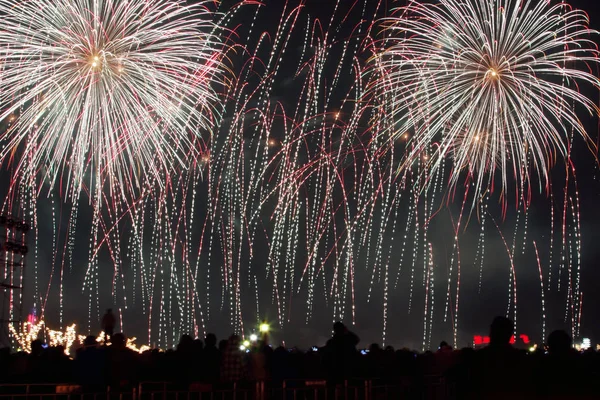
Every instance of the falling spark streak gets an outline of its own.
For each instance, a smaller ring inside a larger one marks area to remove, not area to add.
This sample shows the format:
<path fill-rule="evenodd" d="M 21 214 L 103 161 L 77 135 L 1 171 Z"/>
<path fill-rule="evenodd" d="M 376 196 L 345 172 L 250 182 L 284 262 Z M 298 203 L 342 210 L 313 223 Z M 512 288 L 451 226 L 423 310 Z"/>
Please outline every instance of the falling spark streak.
<path fill-rule="evenodd" d="M 541 299 L 542 326 L 542 331 L 541 340 L 542 344 L 546 339 L 546 315 L 545 294 L 545 290 L 543 277 L 541 263 L 539 256 L 537 245 L 535 241 L 533 241 L 538 267 L 540 281 Z"/>
<path fill-rule="evenodd" d="M 490 216 L 501 238 L 510 261 L 510 273 L 511 279 L 509 283 L 509 297 L 512 297 L 513 309 L 513 327 L 514 331 L 513 333 L 516 338 L 517 332 L 517 283 L 515 271 L 514 258 L 514 254 L 506 241 L 505 237 L 502 233 L 498 224 L 494 218 Z M 507 311 L 507 317 L 510 312 L 510 307 Z M 510 287 L 512 282 L 512 288 Z M 510 305 L 510 299 L 509 302 Z"/>

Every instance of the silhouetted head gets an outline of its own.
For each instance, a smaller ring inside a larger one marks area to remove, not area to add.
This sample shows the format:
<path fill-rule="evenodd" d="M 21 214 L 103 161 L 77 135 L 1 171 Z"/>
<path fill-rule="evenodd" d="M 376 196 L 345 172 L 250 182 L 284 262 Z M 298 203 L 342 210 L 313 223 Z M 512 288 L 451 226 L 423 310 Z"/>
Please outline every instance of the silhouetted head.
<path fill-rule="evenodd" d="M 40 355 L 43 351 L 43 344 L 41 340 L 36 339 L 31 342 L 31 354 L 35 356 Z"/>
<path fill-rule="evenodd" d="M 115 333 L 111 338 L 111 344 L 117 348 L 124 348 L 126 343 L 126 340 L 124 334 L 120 333 Z"/>
<path fill-rule="evenodd" d="M 333 328 L 334 334 L 341 334 L 345 333 L 346 329 L 345 325 L 342 322 L 338 321 L 334 323 Z"/>
<path fill-rule="evenodd" d="M 550 354 L 564 354 L 569 352 L 571 348 L 572 344 L 571 338 L 568 333 L 563 330 L 555 330 L 549 335 L 548 340 L 548 349 Z"/>
<path fill-rule="evenodd" d="M 505 345 L 509 344 L 511 338 L 513 333 L 513 324 L 511 320 L 507 318 L 502 316 L 497 316 L 493 321 L 490 327 L 490 345 Z"/>
<path fill-rule="evenodd" d="M 450 351 L 452 350 L 452 346 L 449 345 L 446 341 L 442 341 L 439 346 L 439 350 L 442 351 Z"/>
<path fill-rule="evenodd" d="M 188 351 L 190 350 L 193 343 L 193 340 L 191 336 L 186 334 L 181 336 L 179 343 L 176 349 L 182 351 L 180 350 Z"/>
<path fill-rule="evenodd" d="M 226 340 L 221 340 L 220 342 L 219 340 L 219 345 L 218 347 L 221 352 L 225 350 L 227 346 L 228 341 Z"/>
<path fill-rule="evenodd" d="M 280 356 L 286 356 L 288 353 L 284 346 L 279 346 L 275 349 L 274 353 Z"/>
<path fill-rule="evenodd" d="M 215 347 L 217 343 L 217 339 L 215 334 L 211 333 L 208 333 L 205 338 L 205 346 L 208 347 Z"/>
<path fill-rule="evenodd" d="M 84 347 L 95 347 L 97 344 L 96 337 L 92 335 L 90 335 L 85 338 L 83 343 Z"/>
<path fill-rule="evenodd" d="M 369 350 L 372 354 L 373 353 L 377 352 L 381 350 L 380 346 L 376 343 L 372 343 L 369 347 Z"/>

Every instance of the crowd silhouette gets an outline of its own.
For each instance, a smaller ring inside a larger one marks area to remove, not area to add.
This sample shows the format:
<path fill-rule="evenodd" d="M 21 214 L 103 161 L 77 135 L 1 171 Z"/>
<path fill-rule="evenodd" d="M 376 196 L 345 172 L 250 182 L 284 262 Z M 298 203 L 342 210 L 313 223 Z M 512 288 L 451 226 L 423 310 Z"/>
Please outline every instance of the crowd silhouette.
<path fill-rule="evenodd" d="M 369 345 L 368 350 L 358 351 L 359 338 L 339 321 L 333 327 L 334 334 L 324 347 L 306 352 L 282 347 L 270 347 L 266 333 L 246 349 L 241 350 L 241 337 L 234 335 L 218 343 L 214 334 L 207 334 L 203 341 L 184 335 L 175 349 L 167 351 L 151 350 L 139 354 L 127 348 L 125 335 L 119 333 L 113 334 L 109 346 L 98 343 L 95 337 L 89 336 L 71 359 L 65 355 L 63 347 L 45 348 L 40 341 L 33 341 L 31 353 L 10 353 L 5 348 L 0 355 L 1 366 L 0 379 L 6 383 L 76 383 L 90 391 L 99 391 L 109 387 L 115 390 L 126 390 L 141 382 L 173 382 L 185 388 L 192 384 L 223 385 L 240 382 L 267 382 L 271 385 L 281 385 L 283 381 L 321 380 L 331 387 L 354 381 L 374 380 L 381 385 L 404 385 L 416 387 L 423 386 L 427 377 L 439 376 L 452 385 L 457 398 L 576 398 L 600 396 L 600 354 L 593 350 L 577 351 L 573 348 L 569 335 L 563 331 L 552 332 L 548 337 L 547 346 L 541 346 L 534 351 L 520 350 L 510 344 L 513 328 L 512 321 L 503 317 L 496 317 L 490 326 L 490 345 L 478 350 L 467 348 L 456 350 L 443 341 L 435 352 L 418 353 L 405 349 L 382 348 L 376 344 Z"/>

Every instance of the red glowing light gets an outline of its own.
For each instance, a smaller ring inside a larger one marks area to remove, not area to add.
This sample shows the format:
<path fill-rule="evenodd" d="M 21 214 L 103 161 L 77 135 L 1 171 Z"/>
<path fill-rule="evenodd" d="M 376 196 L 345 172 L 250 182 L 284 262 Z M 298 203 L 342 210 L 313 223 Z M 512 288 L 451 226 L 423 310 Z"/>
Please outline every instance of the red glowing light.
<path fill-rule="evenodd" d="M 489 336 L 485 336 L 475 335 L 473 338 L 473 342 L 475 346 L 487 344 L 491 343 L 490 342 L 490 338 Z M 524 334 L 520 334 L 519 337 L 524 344 L 529 344 L 530 342 L 528 335 Z M 516 343 L 516 341 L 515 336 L 513 335 L 510 340 L 511 345 Z"/>

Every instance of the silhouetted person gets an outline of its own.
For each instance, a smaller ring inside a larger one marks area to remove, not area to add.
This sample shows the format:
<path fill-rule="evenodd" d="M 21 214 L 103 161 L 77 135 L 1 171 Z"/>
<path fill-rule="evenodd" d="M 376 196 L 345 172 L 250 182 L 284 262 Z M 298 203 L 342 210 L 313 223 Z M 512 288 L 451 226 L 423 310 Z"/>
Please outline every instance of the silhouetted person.
<path fill-rule="evenodd" d="M 205 344 L 203 352 L 203 377 L 206 382 L 211 383 L 215 383 L 219 381 L 221 358 L 221 353 L 217 347 L 217 339 L 215 335 L 211 333 L 206 335 Z"/>
<path fill-rule="evenodd" d="M 185 334 L 187 335 L 182 335 L 179 342 L 177 346 L 177 351 L 182 353 L 191 352 L 193 344 L 193 338 L 189 335 Z"/>
<path fill-rule="evenodd" d="M 107 311 L 103 317 L 102 320 L 102 328 L 105 334 L 105 342 L 112 340 L 113 332 L 114 334 L 114 329 L 116 324 L 116 320 L 115 316 L 112 311 L 112 309 L 107 309 Z"/>
<path fill-rule="evenodd" d="M 111 339 L 111 345 L 106 348 L 108 355 L 108 370 L 109 384 L 112 390 L 117 391 L 121 389 L 127 389 L 131 387 L 137 377 L 137 358 L 138 354 L 126 347 L 126 337 L 121 333 L 115 333 Z"/>
<path fill-rule="evenodd" d="M 513 324 L 511 320 L 505 317 L 497 316 L 493 321 L 490 327 L 490 343 L 489 348 L 499 348 L 512 349 L 510 343 L 513 333 Z"/>
<path fill-rule="evenodd" d="M 40 357 L 42 354 L 44 349 L 43 347 L 43 343 L 41 340 L 37 339 L 31 342 L 31 353 L 30 353 L 32 357 Z"/>
<path fill-rule="evenodd" d="M 204 348 L 204 343 L 199 339 L 194 339 L 192 346 L 192 350 L 195 355 L 198 355 L 202 353 Z"/>
<path fill-rule="evenodd" d="M 174 367 L 177 372 L 176 377 L 181 383 L 188 384 L 192 381 L 194 369 L 193 368 L 194 357 L 193 350 L 193 338 L 189 335 L 183 335 L 179 342 L 174 359 L 175 363 Z"/>
<path fill-rule="evenodd" d="M 62 344 L 46 349 L 46 361 L 45 382 L 72 382 L 72 361 L 65 353 L 65 348 Z"/>
<path fill-rule="evenodd" d="M 35 382 L 39 382 L 41 380 L 45 380 L 46 366 L 46 355 L 44 351 L 44 346 L 42 341 L 36 339 L 31 342 L 31 352 L 29 355 L 27 363 L 28 379 Z"/>
<path fill-rule="evenodd" d="M 227 383 L 237 382 L 245 378 L 245 370 L 244 355 L 240 349 L 240 337 L 236 335 L 232 335 L 227 342 L 227 345 L 223 354 L 222 353 L 220 381 Z"/>
<path fill-rule="evenodd" d="M 86 393 L 91 393 L 101 389 L 105 383 L 104 379 L 105 369 L 105 354 L 104 350 L 98 347 L 98 343 L 95 336 L 87 336 L 84 340 L 83 347 L 76 352 L 75 363 L 75 375 L 78 383 L 82 384 Z"/>
<path fill-rule="evenodd" d="M 289 352 L 283 346 L 279 346 L 273 352 L 271 376 L 272 380 L 278 384 L 276 385 L 282 384 L 280 383 L 287 379 L 293 380 L 292 379 L 298 378 L 297 373 L 292 366 L 291 359 L 294 356 Z"/>
<path fill-rule="evenodd" d="M 247 357 L 249 379 L 253 381 L 264 381 L 268 379 L 269 375 L 269 370 L 267 360 L 267 355 L 264 349 L 269 347 L 260 341 L 251 346 L 250 351 Z"/>
<path fill-rule="evenodd" d="M 433 354 L 432 363 L 429 367 L 430 367 L 429 371 L 434 374 L 442 375 L 446 375 L 447 371 L 455 365 L 456 359 L 453 349 L 446 341 L 442 341 L 439 346 L 438 350 Z"/>
<path fill-rule="evenodd" d="M 204 358 L 204 342 L 198 338 L 194 339 L 191 348 L 191 352 L 193 356 L 191 369 L 193 374 L 191 376 L 192 382 L 205 382 L 204 371 L 205 365 Z"/>
<path fill-rule="evenodd" d="M 349 377 L 353 373 L 357 357 L 357 351 L 356 347 L 360 340 L 357 335 L 349 331 L 343 323 L 338 321 L 333 325 L 334 334 L 332 338 L 328 340 L 324 350 L 325 364 L 327 372 L 329 384 L 335 385 L 343 383 L 344 379 Z"/>
<path fill-rule="evenodd" d="M 0 350 L 0 382 L 7 382 L 9 377 L 10 368 L 11 360 L 10 347 L 2 347 Z"/>
<path fill-rule="evenodd" d="M 219 340 L 218 348 L 222 355 L 224 354 L 225 350 L 226 349 L 228 344 L 228 340 L 221 340 L 220 342 Z"/>
<path fill-rule="evenodd" d="M 530 372 L 525 364 L 526 360 L 522 353 L 515 349 L 510 343 L 513 333 L 513 324 L 511 320 L 505 317 L 499 316 L 494 319 L 490 327 L 490 344 L 485 348 L 479 351 L 476 358 L 476 364 L 473 372 L 475 376 L 474 380 L 479 390 L 478 398 L 510 398 L 524 390 L 524 385 L 527 380 L 525 374 Z"/>
<path fill-rule="evenodd" d="M 582 367 L 580 356 L 572 347 L 572 338 L 564 331 L 562 330 L 552 331 L 548 338 L 548 357 L 542 364 L 542 374 L 541 378 L 544 383 L 542 387 L 544 394 L 561 395 L 569 395 L 573 394 L 585 379 L 583 379 L 585 372 Z"/>
<path fill-rule="evenodd" d="M 570 336 L 563 330 L 556 330 L 551 333 L 548 338 L 548 351 L 551 356 L 564 356 L 569 354 L 572 350 L 572 341 Z"/>
<path fill-rule="evenodd" d="M 365 357 L 361 357 L 361 370 L 366 377 L 375 378 L 382 378 L 385 372 L 385 368 L 386 354 L 380 347 L 377 343 L 374 343 L 369 346 L 369 350 Z"/>

